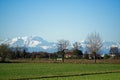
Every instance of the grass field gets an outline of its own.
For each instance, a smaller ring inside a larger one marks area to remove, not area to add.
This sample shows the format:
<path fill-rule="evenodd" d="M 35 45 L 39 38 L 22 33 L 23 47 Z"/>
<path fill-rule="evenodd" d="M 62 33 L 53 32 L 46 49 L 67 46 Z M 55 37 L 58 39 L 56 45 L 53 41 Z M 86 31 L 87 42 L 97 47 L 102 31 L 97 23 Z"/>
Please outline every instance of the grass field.
<path fill-rule="evenodd" d="M 116 70 L 116 71 L 120 70 L 120 64 L 80 64 L 64 63 L 0 63 L 0 80 L 14 79 L 23 78 L 36 78 L 42 76 L 60 75 L 66 75 L 77 74 L 84 73 L 101 72 L 112 71 Z M 115 77 L 115 80 L 120 80 L 120 73 L 111 73 L 107 74 L 102 74 L 90 75 L 78 76 L 62 77 L 55 78 L 39 79 L 42 80 L 73 80 L 77 79 L 90 80 L 113 80 Z M 94 78 L 96 79 L 93 79 Z"/>
<path fill-rule="evenodd" d="M 37 79 L 40 80 L 120 80 L 120 73 L 112 73 L 108 74 L 100 74 L 94 75 L 80 76 L 75 76 L 69 77 L 65 77 L 59 78 L 61 77 L 57 78 L 53 78 L 43 79 Z"/>

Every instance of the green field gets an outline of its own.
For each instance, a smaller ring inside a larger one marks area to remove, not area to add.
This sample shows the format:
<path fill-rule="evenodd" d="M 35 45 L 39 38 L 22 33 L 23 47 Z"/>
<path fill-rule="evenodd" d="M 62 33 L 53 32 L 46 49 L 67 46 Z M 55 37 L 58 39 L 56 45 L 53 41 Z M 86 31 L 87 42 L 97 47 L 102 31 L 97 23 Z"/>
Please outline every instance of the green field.
<path fill-rule="evenodd" d="M 100 75 L 96 74 L 98 75 L 94 75 L 80 76 L 66 77 L 59 78 L 55 78 L 41 79 L 38 80 L 120 80 L 120 73 L 111 73 L 109 74 L 98 74 Z M 35 80 L 36 80 L 36 79 L 35 78 Z"/>
<path fill-rule="evenodd" d="M 67 64 L 63 63 L 0 63 L 0 80 L 12 79 L 25 78 L 37 78 L 41 76 L 45 76 L 60 75 L 68 75 L 77 74 L 86 73 L 101 72 L 112 71 L 116 71 L 120 70 L 120 64 L 79 64 L 65 63 Z M 44 78 L 39 80 L 73 80 L 78 79 L 89 80 L 93 80 L 94 77 L 94 80 L 113 80 L 115 77 L 115 80 L 120 80 L 120 76 L 117 75 L 120 75 L 120 73 L 118 72 L 116 73 L 100 74 L 89 75 L 79 76 L 62 77 L 52 78 L 46 78 L 48 79 Z"/>

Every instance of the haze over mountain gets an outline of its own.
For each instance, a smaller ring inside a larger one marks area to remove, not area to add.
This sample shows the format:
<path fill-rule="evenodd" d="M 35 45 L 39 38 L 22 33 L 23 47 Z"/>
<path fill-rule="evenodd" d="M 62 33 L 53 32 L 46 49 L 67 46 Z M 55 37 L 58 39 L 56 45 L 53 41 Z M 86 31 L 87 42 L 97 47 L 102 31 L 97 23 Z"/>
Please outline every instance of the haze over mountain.
<path fill-rule="evenodd" d="M 11 48 L 12 47 L 24 47 L 28 48 L 28 51 L 31 52 L 36 51 L 34 52 L 42 51 L 52 53 L 52 52 L 56 52 L 57 51 L 57 47 L 56 44 L 58 44 L 54 42 L 50 42 L 46 40 L 45 40 L 42 38 L 38 36 L 27 36 L 25 37 L 18 37 L 10 39 L 7 39 L 0 42 L 0 44 L 5 43 L 5 44 L 9 44 Z M 103 46 L 101 50 L 101 53 L 109 53 L 109 50 L 111 46 L 118 46 L 118 42 L 112 41 L 103 41 Z M 84 41 L 80 41 L 80 44 L 81 42 L 83 53 L 86 49 L 86 46 L 87 42 L 83 40 Z M 73 48 L 72 47 L 72 42 L 71 45 L 70 44 L 69 49 Z"/>

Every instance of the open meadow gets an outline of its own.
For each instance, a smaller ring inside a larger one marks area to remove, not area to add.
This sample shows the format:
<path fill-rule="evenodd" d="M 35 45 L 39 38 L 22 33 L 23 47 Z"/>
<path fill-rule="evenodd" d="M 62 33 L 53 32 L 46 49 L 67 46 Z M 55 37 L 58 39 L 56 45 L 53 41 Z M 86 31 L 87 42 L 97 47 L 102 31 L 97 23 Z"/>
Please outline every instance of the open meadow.
<path fill-rule="evenodd" d="M 120 0 L 0 0 L 0 80 L 120 80 Z"/>
<path fill-rule="evenodd" d="M 37 79 L 40 80 L 120 80 L 120 73 L 112 73 L 108 74 L 101 74 L 93 75 L 81 76 L 77 76 L 67 77 L 57 78 L 59 77 L 55 78 L 41 79 Z M 35 78 L 35 80 L 36 80 L 36 79 Z"/>
<path fill-rule="evenodd" d="M 21 79 L 21 80 L 25 79 L 42 80 L 74 80 L 78 79 L 85 80 L 114 80 L 112 79 L 116 80 L 120 80 L 120 64 L 83 64 L 67 63 L 0 63 L 0 80 L 17 79 Z"/>

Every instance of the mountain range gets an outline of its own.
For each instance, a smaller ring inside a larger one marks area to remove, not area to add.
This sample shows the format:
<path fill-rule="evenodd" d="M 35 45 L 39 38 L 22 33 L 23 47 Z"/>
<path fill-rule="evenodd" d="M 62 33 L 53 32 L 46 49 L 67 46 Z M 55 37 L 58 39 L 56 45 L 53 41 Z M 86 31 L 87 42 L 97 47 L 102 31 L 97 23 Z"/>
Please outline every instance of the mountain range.
<path fill-rule="evenodd" d="M 27 36 L 25 37 L 18 37 L 10 39 L 6 39 L 6 40 L 0 42 L 0 44 L 5 43 L 5 44 L 9 44 L 10 47 L 26 47 L 27 48 L 29 52 L 36 52 L 40 51 L 47 52 L 55 52 L 56 50 L 56 43 L 52 42 L 47 42 L 49 41 L 45 40 L 42 38 L 38 36 L 28 36 L 30 37 Z"/>
<path fill-rule="evenodd" d="M 58 44 L 54 42 L 50 42 L 46 40 L 45 40 L 42 38 L 38 36 L 28 36 L 24 37 L 18 37 L 10 39 L 6 39 L 0 42 L 0 44 L 4 44 L 2 43 L 7 44 L 9 44 L 11 48 L 12 47 L 26 47 L 27 48 L 29 52 L 36 52 L 40 51 L 52 53 L 52 52 L 56 52 L 57 51 L 57 47 L 56 44 Z M 102 50 L 101 48 L 102 53 L 109 53 L 110 47 L 113 46 L 118 46 L 118 42 L 112 41 L 103 41 L 103 45 Z M 83 41 L 80 41 L 80 42 L 82 46 L 82 50 L 85 51 L 86 46 L 87 42 Z M 72 46 L 72 45 L 70 45 L 69 47 L 71 50 Z"/>

